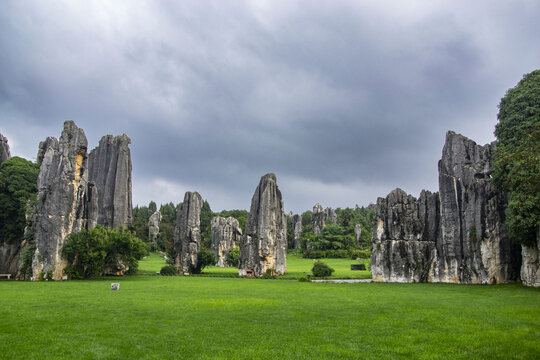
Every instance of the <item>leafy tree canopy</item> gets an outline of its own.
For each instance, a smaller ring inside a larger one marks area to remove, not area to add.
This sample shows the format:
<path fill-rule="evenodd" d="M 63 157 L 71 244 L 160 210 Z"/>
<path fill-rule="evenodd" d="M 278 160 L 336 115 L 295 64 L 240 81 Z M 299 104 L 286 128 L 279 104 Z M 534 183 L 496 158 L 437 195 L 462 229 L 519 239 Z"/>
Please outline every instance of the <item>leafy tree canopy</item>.
<path fill-rule="evenodd" d="M 37 192 L 37 179 L 39 172 L 39 165 L 19 157 L 13 157 L 3 162 L 0 168 L 0 243 L 4 242 L 11 243 L 18 241 L 22 241 L 26 222 L 26 213 L 28 200 L 32 203 L 35 199 Z"/>
<path fill-rule="evenodd" d="M 509 202 L 506 213 L 506 224 L 510 237 L 523 244 L 530 245 L 536 243 L 536 233 L 540 223 L 540 70 L 536 70 L 528 74 L 513 88 L 509 89 L 500 102 L 498 118 L 499 122 L 496 126 L 495 133 L 497 139 L 494 163 L 493 179 L 496 186 L 509 194 Z"/>

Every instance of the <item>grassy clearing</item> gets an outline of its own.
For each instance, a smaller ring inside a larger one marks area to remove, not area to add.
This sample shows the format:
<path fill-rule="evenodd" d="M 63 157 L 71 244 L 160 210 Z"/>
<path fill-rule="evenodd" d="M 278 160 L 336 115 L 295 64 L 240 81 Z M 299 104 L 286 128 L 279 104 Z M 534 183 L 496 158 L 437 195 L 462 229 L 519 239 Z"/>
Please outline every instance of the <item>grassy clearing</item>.
<path fill-rule="evenodd" d="M 335 271 L 330 278 L 351 279 L 367 279 L 371 278 L 371 272 L 367 270 L 365 271 L 350 271 L 350 265 L 363 262 L 368 269 L 369 259 L 358 261 L 350 259 L 320 259 L 334 269 Z M 304 276 L 310 273 L 313 266 L 313 259 L 304 259 L 290 251 L 287 256 L 287 273 L 279 278 L 291 279 L 295 279 L 302 275 Z M 165 265 L 163 258 L 156 253 L 152 253 L 149 257 L 139 262 L 139 274 L 154 274 L 160 271 L 161 267 Z M 222 268 L 220 267 L 211 266 L 203 270 L 203 276 L 237 277 L 239 269 L 231 267 Z"/>
<path fill-rule="evenodd" d="M 81 281 L 31 283 L 16 281 L 0 281 L 0 358 L 5 359 L 233 359 L 370 359 L 420 358 L 427 359 L 536 359 L 540 353 L 540 290 L 514 285 L 477 286 L 436 284 L 329 284 L 250 279 L 227 279 L 192 277 L 133 276 L 119 279 L 111 278 Z M 110 282 L 119 282 L 121 286 L 118 292 L 109 291 Z"/>

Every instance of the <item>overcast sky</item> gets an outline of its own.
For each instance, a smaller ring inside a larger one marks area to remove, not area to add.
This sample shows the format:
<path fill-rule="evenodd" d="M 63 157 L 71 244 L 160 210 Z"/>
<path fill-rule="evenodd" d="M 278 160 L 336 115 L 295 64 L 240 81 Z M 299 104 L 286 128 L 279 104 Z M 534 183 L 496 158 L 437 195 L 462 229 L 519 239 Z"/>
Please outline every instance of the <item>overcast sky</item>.
<path fill-rule="evenodd" d="M 454 130 L 482 144 L 495 140 L 493 134 L 500 98 L 521 79 L 522 75 L 540 67 L 540 1 L 234 1 L 0 1 L 0 132 L 8 138 L 12 155 L 34 160 L 40 142 L 48 136 L 60 136 L 64 120 L 72 119 L 85 130 L 91 150 L 104 134 L 128 134 L 131 140 L 134 204 L 181 202 L 185 191 L 199 191 L 215 211 L 234 208 L 249 209 L 251 198 L 262 174 L 275 172 L 287 211 L 304 212 L 318 202 L 327 207 L 351 207 L 369 204 L 398 186 L 417 197 L 422 189 L 437 190 L 437 166 L 447 130 Z"/>

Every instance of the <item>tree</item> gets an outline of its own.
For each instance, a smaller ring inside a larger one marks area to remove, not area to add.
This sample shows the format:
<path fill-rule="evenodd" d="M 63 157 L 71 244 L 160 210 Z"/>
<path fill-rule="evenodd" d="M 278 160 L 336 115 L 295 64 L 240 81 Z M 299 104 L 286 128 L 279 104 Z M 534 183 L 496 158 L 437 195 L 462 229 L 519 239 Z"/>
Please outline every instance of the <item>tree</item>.
<path fill-rule="evenodd" d="M 122 229 L 114 229 L 106 228 L 99 226 L 89 231 L 83 230 L 77 233 L 73 233 L 69 236 L 64 245 L 62 250 L 63 254 L 67 259 L 67 265 L 64 272 L 74 278 L 87 278 L 93 276 L 101 276 L 110 274 L 114 274 L 118 272 L 131 274 L 136 272 L 138 266 L 138 262 L 146 253 L 146 245 L 139 239 L 133 236 L 132 232 Z"/>
<path fill-rule="evenodd" d="M 506 227 L 511 238 L 525 245 L 533 245 L 536 241 L 536 234 L 540 225 L 540 102 L 540 70 L 536 70 L 528 74 L 513 88 L 509 89 L 499 104 L 498 124 L 495 129 L 495 135 L 497 139 L 494 160 L 493 182 L 499 190 L 507 192 L 509 196 L 509 201 L 506 213 Z"/>
<path fill-rule="evenodd" d="M 207 200 L 204 200 L 202 206 L 200 216 L 200 224 L 201 240 L 204 245 L 208 248 L 210 247 L 211 239 L 211 220 L 214 215 Z"/>
<path fill-rule="evenodd" d="M 39 165 L 19 157 L 13 157 L 3 162 L 0 168 L 0 244 L 3 242 L 12 243 L 23 240 L 24 230 L 26 223 L 26 218 L 27 204 L 35 201 L 37 190 L 37 180 L 39 172 Z"/>

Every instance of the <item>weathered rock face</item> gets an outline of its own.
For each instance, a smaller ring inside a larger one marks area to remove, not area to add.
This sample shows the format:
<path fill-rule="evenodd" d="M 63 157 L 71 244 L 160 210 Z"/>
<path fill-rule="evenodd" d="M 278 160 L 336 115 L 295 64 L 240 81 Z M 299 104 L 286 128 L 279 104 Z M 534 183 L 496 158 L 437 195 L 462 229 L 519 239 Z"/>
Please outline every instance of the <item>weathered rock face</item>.
<path fill-rule="evenodd" d="M 329 207 L 325 209 L 318 203 L 313 207 L 312 218 L 312 229 L 314 234 L 320 234 L 322 230 L 326 225 L 327 221 L 334 223 L 338 222 L 337 221 L 337 216 L 336 211 Z"/>
<path fill-rule="evenodd" d="M 185 273 L 190 273 L 192 268 L 196 268 L 198 254 L 200 247 L 201 236 L 200 231 L 200 215 L 203 201 L 201 195 L 196 192 L 186 192 L 183 202 L 178 212 L 175 229 L 173 237 L 173 246 L 175 259 L 175 265 L 178 271 Z"/>
<path fill-rule="evenodd" d="M 278 188 L 276 178 L 274 174 L 270 173 L 262 177 L 252 199 L 250 214 L 246 224 L 246 232 L 242 239 L 240 246 L 239 275 L 244 277 L 248 271 L 253 271 L 255 276 L 260 276 L 265 273 L 268 269 L 274 269 L 277 274 L 284 274 L 286 271 L 286 252 L 287 248 L 286 227 L 286 220 L 281 193 Z"/>
<path fill-rule="evenodd" d="M 159 233 L 159 226 L 162 219 L 161 213 L 157 210 L 150 216 L 148 223 L 149 232 L 148 236 L 151 241 L 155 242 Z"/>
<path fill-rule="evenodd" d="M 480 146 L 463 136 L 452 132 L 448 132 L 443 150 L 442 158 L 439 164 L 439 189 L 441 205 L 441 236 L 437 246 L 437 261 L 432 272 L 432 281 L 468 283 L 501 283 L 518 280 L 521 260 L 519 247 L 508 238 L 504 225 L 504 210 L 506 206 L 506 199 L 504 195 L 496 191 L 490 180 L 492 171 L 491 162 L 493 151 L 493 145 Z"/>
<path fill-rule="evenodd" d="M 18 271 L 21 265 L 21 251 L 25 245 L 25 241 L 10 244 L 6 242 L 1 244 L 0 245 L 0 273 L 5 274 L 10 274 L 14 277 L 17 276 Z"/>
<path fill-rule="evenodd" d="M 87 218 L 92 215 L 87 204 L 91 201 L 90 197 L 95 196 L 92 190 L 88 191 L 87 157 L 87 140 L 83 130 L 78 128 L 73 121 L 64 122 L 64 127 L 60 140 L 50 137 L 39 145 L 38 160 L 41 164 L 38 180 L 38 193 L 33 225 L 36 250 L 33 258 L 32 267 L 33 275 L 36 279 L 42 270 L 45 275 L 50 272 L 54 280 L 61 280 L 63 268 L 67 264 L 61 255 L 61 250 L 67 237 L 73 232 L 79 231 L 93 221 Z"/>
<path fill-rule="evenodd" d="M 337 215 L 334 209 L 327 207 L 324 211 L 326 215 L 326 219 L 331 222 L 335 224 L 337 221 Z"/>
<path fill-rule="evenodd" d="M 448 132 L 442 158 L 439 164 L 439 193 L 433 194 L 423 191 L 418 201 L 404 192 L 395 190 L 385 199 L 379 199 L 377 203 L 377 224 L 373 231 L 371 266 L 374 280 L 405 282 L 419 281 L 487 284 L 514 281 L 518 279 L 520 262 L 519 248 L 508 239 L 504 226 L 505 197 L 496 191 L 490 181 L 492 145 L 480 146 L 460 135 Z"/>
<path fill-rule="evenodd" d="M 297 214 L 291 216 L 291 228 L 293 229 L 294 237 L 294 249 L 300 249 L 301 247 L 301 243 L 302 223 L 302 219 L 301 215 Z"/>
<path fill-rule="evenodd" d="M 540 287 L 540 251 L 539 253 L 540 245 L 540 227 L 537 227 L 537 244 L 532 246 L 528 246 L 522 245 L 522 256 L 521 279 L 523 284 L 527 286 Z"/>
<path fill-rule="evenodd" d="M 412 196 L 408 195 L 401 189 L 396 189 L 385 198 L 379 198 L 377 202 L 377 224 L 373 231 L 372 240 L 371 271 L 374 281 L 403 282 L 423 282 L 428 280 L 438 229 L 438 195 L 423 191 L 418 200 Z"/>
<path fill-rule="evenodd" d="M 359 247 L 361 240 L 361 235 L 362 231 L 361 224 L 356 224 L 355 227 L 354 231 L 355 235 L 356 246 Z"/>
<path fill-rule="evenodd" d="M 211 249 L 218 260 L 216 266 L 223 267 L 227 266 L 227 257 L 230 250 L 238 246 L 242 237 L 242 231 L 239 226 L 238 220 L 232 217 L 225 218 L 217 216 L 212 218 L 211 223 L 211 230 L 212 234 L 211 243 Z"/>
<path fill-rule="evenodd" d="M 320 234 L 326 223 L 326 219 L 327 215 L 322 206 L 318 203 L 314 205 L 312 213 L 312 230 L 314 234 Z"/>
<path fill-rule="evenodd" d="M 7 138 L 0 134 L 0 165 L 5 161 L 11 158 L 10 149 L 9 147 Z"/>
<path fill-rule="evenodd" d="M 89 176 L 89 181 L 95 183 L 99 195 L 98 200 L 98 224 L 112 228 L 127 227 L 132 223 L 132 189 L 131 172 L 132 168 L 129 145 L 131 141 L 129 137 L 125 134 L 121 136 L 106 135 L 99 141 L 99 146 L 91 151 L 88 158 Z"/>

